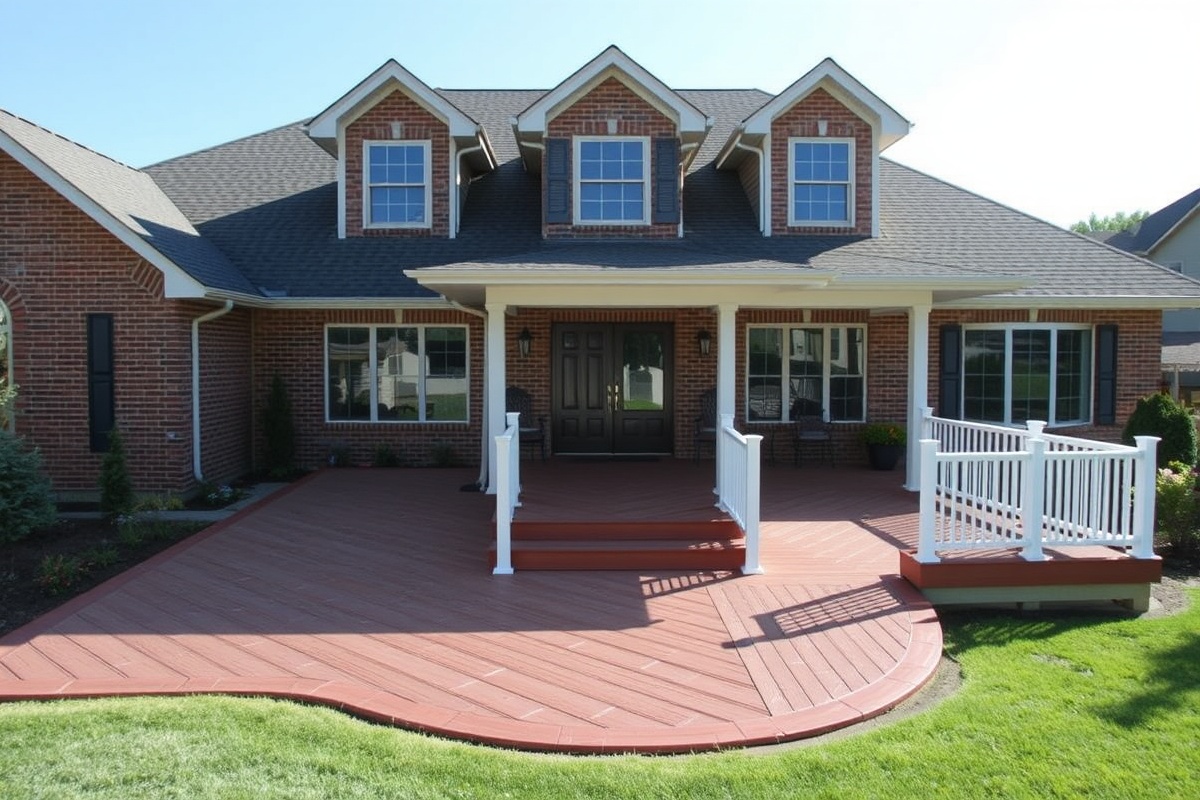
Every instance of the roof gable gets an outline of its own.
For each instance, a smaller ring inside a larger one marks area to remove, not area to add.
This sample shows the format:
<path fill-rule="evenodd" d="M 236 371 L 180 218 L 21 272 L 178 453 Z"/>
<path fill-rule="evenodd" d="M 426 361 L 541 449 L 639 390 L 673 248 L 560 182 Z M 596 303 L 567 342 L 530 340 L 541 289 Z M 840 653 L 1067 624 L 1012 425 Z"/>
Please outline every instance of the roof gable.
<path fill-rule="evenodd" d="M 487 158 L 483 168 L 491 168 L 496 162 L 491 146 L 480 124 L 393 59 L 389 59 L 370 75 L 312 119 L 307 126 L 308 134 L 331 154 L 337 155 L 337 139 L 339 131 L 383 98 L 397 90 L 402 91 L 415 102 L 448 126 L 450 136 L 464 147 L 482 146 L 479 152 Z"/>
<path fill-rule="evenodd" d="M 853 111 L 876 127 L 878 145 L 880 152 L 909 133 L 911 123 L 831 59 L 827 58 L 744 120 L 740 132 L 747 135 L 764 135 L 769 133 L 773 120 L 818 89 L 824 89 Z"/>
<path fill-rule="evenodd" d="M 559 112 L 606 80 L 615 78 L 674 122 L 684 143 L 698 143 L 704 139 L 713 123 L 707 115 L 632 59 L 613 44 L 554 88 L 544 94 L 513 119 L 513 126 L 524 156 L 534 156 L 529 145 L 538 143 L 544 137 L 549 121 Z M 540 158 L 526 158 L 531 167 L 540 167 Z"/>
<path fill-rule="evenodd" d="M 1200 188 L 1192 192 L 1150 215 L 1140 223 L 1131 250 L 1140 254 L 1149 254 L 1166 240 L 1190 218 L 1200 212 Z"/>

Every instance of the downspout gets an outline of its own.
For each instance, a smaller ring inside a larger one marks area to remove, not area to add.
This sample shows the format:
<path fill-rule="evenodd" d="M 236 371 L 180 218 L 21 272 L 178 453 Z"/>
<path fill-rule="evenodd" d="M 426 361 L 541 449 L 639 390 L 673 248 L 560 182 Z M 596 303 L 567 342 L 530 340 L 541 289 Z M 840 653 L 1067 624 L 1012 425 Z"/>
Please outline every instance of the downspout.
<path fill-rule="evenodd" d="M 761 147 L 752 147 L 742 142 L 742 133 L 739 134 L 733 145 L 737 148 L 754 153 L 758 158 L 760 175 L 759 186 L 760 194 L 759 205 L 760 233 L 766 235 L 765 219 L 769 213 L 769 204 L 766 194 L 767 184 L 765 178 L 766 166 L 764 152 Z"/>
<path fill-rule="evenodd" d="M 192 431 L 193 453 L 193 474 L 196 482 L 204 481 L 201 465 L 200 355 L 199 336 L 199 324 L 216 319 L 230 312 L 234 306 L 233 300 L 226 300 L 222 307 L 196 318 L 192 320 L 191 341 L 192 369 Z"/>
<path fill-rule="evenodd" d="M 483 372 L 482 394 L 485 408 L 481 416 L 481 455 L 479 476 L 476 483 L 482 492 L 486 488 L 489 477 L 487 473 L 488 465 L 488 451 L 489 445 L 486 406 L 488 395 L 487 377 L 488 371 L 485 364 Z M 485 339 L 486 337 L 486 322 L 488 318 L 487 312 L 465 306 L 455 300 L 448 300 L 449 304 L 457 310 L 480 317 L 485 321 Z"/>

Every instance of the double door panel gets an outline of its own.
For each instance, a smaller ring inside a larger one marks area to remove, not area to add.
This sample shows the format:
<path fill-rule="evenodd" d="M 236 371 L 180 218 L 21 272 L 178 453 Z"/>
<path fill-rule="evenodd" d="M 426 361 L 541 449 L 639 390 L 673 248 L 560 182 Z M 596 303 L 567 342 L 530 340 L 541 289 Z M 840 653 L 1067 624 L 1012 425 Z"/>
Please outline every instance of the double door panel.
<path fill-rule="evenodd" d="M 660 324 L 561 324 L 554 326 L 553 440 L 556 453 L 606 454 L 671 453 L 673 448 L 671 365 L 672 326 Z"/>

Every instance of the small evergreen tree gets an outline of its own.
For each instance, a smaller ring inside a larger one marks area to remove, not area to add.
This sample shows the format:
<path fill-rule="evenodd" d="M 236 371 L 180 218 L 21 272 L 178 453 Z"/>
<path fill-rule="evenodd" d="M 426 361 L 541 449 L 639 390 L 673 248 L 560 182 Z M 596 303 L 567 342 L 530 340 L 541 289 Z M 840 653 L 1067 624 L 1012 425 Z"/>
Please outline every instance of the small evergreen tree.
<path fill-rule="evenodd" d="M 1134 436 L 1143 435 L 1156 436 L 1161 439 L 1157 448 L 1157 467 L 1165 467 L 1172 462 L 1182 462 L 1190 469 L 1197 464 L 1197 434 L 1195 422 L 1189 409 L 1173 400 L 1169 395 L 1157 393 L 1139 399 L 1123 430 L 1122 437 L 1127 444 L 1134 444 Z"/>
<path fill-rule="evenodd" d="M 122 437 L 115 426 L 109 434 L 109 447 L 102 461 L 99 483 L 101 512 L 113 517 L 130 512 L 133 508 L 135 500 Z"/>
<path fill-rule="evenodd" d="M 295 434 L 291 403 L 282 376 L 278 372 L 273 377 L 267 404 L 262 413 L 262 422 L 264 434 L 264 453 L 266 470 L 270 476 L 278 478 L 288 477 L 294 470 Z"/>
<path fill-rule="evenodd" d="M 23 440 L 8 431 L 0 430 L 0 543 L 14 542 L 26 537 L 35 530 L 51 525 L 56 517 L 56 509 L 52 498 L 50 481 L 41 473 L 41 460 L 38 452 L 25 447 Z"/>

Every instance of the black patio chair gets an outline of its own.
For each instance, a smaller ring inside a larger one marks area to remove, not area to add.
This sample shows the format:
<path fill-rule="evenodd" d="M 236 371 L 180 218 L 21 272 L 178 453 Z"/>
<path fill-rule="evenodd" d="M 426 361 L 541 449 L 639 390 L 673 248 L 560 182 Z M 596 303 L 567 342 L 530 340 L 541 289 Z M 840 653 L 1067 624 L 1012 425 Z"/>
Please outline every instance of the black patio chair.
<path fill-rule="evenodd" d="M 831 468 L 835 466 L 832 430 L 830 424 L 823 419 L 823 413 L 796 415 L 793 420 L 793 457 L 794 466 L 800 466 L 804 449 L 823 450 Z"/>
<path fill-rule="evenodd" d="M 538 445 L 542 461 L 546 460 L 545 416 L 540 416 L 535 419 L 533 411 L 533 403 L 531 395 L 522 388 L 511 386 L 506 388 L 506 411 L 519 413 L 519 437 L 521 445 Z"/>

